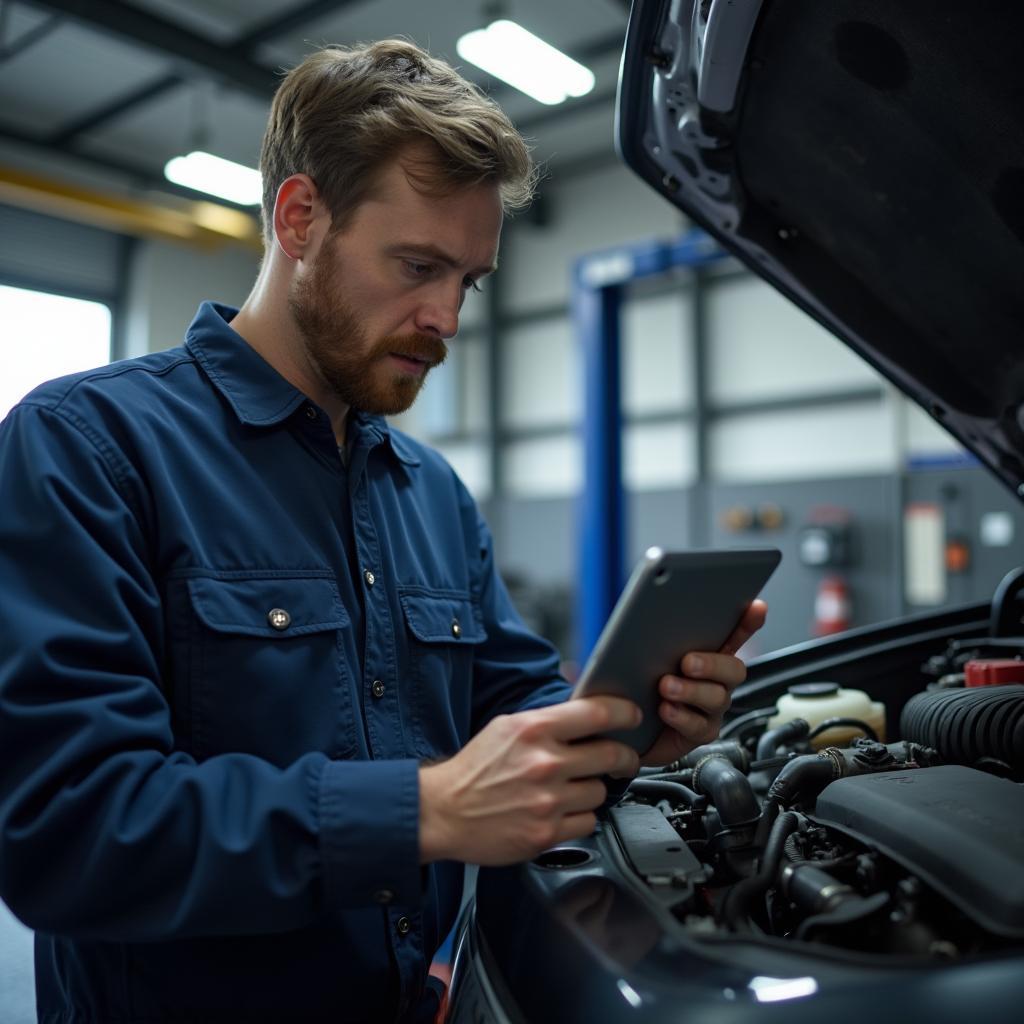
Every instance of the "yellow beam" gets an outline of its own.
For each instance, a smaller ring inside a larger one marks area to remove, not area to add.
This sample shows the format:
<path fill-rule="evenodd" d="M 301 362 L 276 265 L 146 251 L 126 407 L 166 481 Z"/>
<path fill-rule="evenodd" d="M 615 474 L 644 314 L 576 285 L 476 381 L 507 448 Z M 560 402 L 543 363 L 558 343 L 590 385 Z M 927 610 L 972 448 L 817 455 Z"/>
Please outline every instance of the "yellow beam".
<path fill-rule="evenodd" d="M 181 209 L 71 184 L 0 165 L 0 202 L 132 235 L 169 239 L 208 249 L 230 241 L 258 251 L 263 248 L 257 219 L 244 212 L 210 202 L 186 201 Z"/>

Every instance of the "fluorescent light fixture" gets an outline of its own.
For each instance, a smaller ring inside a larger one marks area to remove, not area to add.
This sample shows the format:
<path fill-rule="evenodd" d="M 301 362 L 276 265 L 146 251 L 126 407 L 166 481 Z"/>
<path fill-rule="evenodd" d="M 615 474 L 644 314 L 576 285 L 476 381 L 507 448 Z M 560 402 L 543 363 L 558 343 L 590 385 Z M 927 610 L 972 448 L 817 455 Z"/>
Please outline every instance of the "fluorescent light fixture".
<path fill-rule="evenodd" d="M 514 22 L 503 19 L 492 22 L 487 28 L 469 32 L 458 39 L 456 46 L 459 56 L 544 104 L 555 105 L 571 97 L 583 96 L 594 88 L 596 78 L 590 70 Z"/>
<path fill-rule="evenodd" d="M 763 1003 L 784 1001 L 801 998 L 814 994 L 819 989 L 816 980 L 812 977 L 802 977 L 786 979 L 759 976 L 752 979 L 748 986 L 757 1001 Z"/>
<path fill-rule="evenodd" d="M 624 979 L 617 979 L 617 986 L 619 990 L 633 1009 L 640 1009 L 643 1004 L 643 999 L 631 985 Z"/>
<path fill-rule="evenodd" d="M 260 205 L 262 198 L 262 185 L 259 171 L 224 159 L 202 151 L 193 151 L 187 155 L 173 158 L 165 165 L 164 172 L 167 179 L 177 184 L 243 205 Z"/>

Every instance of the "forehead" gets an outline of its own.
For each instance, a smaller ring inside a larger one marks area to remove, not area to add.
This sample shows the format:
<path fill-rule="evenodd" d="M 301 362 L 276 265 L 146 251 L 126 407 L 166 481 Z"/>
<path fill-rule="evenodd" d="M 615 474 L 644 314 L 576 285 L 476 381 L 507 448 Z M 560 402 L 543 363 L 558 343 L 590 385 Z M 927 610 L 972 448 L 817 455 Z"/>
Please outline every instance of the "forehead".
<path fill-rule="evenodd" d="M 406 236 L 412 241 L 430 243 L 445 249 L 466 263 L 478 264 L 494 262 L 503 219 L 501 198 L 497 183 L 483 183 L 464 187 L 439 195 L 428 192 L 413 178 L 399 156 L 379 169 L 371 194 L 355 212 L 343 235 L 363 236 L 378 243 L 391 244 Z"/>

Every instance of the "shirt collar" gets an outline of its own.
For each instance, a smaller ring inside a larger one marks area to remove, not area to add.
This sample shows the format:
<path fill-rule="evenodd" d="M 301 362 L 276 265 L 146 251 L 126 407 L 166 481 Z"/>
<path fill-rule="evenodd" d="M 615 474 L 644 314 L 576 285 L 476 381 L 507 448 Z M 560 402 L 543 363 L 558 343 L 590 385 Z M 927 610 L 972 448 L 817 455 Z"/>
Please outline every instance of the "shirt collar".
<path fill-rule="evenodd" d="M 283 422 L 309 399 L 282 376 L 229 325 L 239 310 L 227 305 L 206 301 L 201 304 L 187 331 L 185 345 L 201 366 L 211 382 L 224 397 L 242 423 L 255 426 L 270 426 Z M 393 432 L 383 416 L 357 412 L 350 414 L 350 423 L 357 431 L 366 431 L 375 443 L 384 442 L 403 463 L 414 466 L 421 462 L 412 445 L 399 433 Z"/>
<path fill-rule="evenodd" d="M 353 411 L 349 417 L 349 428 L 357 437 L 364 433 L 371 438 L 371 444 L 384 442 L 400 461 L 411 466 L 420 466 L 421 459 L 408 439 L 401 433 L 392 429 L 385 418 L 381 415 Z"/>
<path fill-rule="evenodd" d="M 284 378 L 238 334 L 228 325 L 238 312 L 236 308 L 212 302 L 202 302 L 186 334 L 186 347 L 200 364 L 212 383 L 227 401 L 242 423 L 257 426 L 267 426 L 281 422 L 293 413 L 307 398 Z"/>

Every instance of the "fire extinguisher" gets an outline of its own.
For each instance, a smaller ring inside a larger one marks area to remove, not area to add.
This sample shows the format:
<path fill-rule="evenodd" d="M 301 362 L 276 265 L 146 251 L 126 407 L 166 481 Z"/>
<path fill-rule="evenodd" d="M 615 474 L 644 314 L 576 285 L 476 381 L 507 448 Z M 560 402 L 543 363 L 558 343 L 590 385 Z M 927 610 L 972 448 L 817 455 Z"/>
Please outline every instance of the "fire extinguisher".
<path fill-rule="evenodd" d="M 826 576 L 821 580 L 816 593 L 814 605 L 814 631 L 816 636 L 826 636 L 850 629 L 852 612 L 849 590 L 844 579 L 838 576 Z"/>

